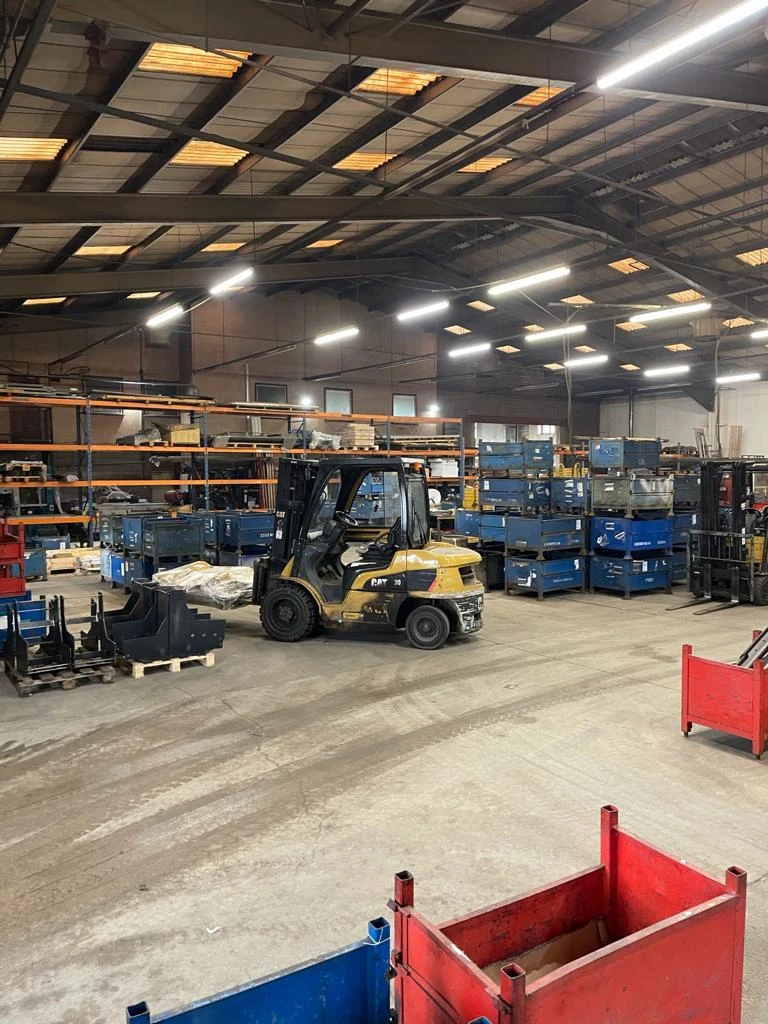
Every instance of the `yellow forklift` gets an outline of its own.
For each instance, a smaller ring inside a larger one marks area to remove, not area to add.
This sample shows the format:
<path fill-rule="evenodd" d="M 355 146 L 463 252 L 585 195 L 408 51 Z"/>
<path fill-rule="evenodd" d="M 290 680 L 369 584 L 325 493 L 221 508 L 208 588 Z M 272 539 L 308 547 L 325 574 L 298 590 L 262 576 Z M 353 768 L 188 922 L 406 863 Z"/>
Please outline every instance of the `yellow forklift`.
<path fill-rule="evenodd" d="M 261 623 L 269 638 L 293 643 L 317 634 L 323 626 L 403 629 L 411 645 L 424 651 L 440 648 L 452 634 L 466 635 L 482 628 L 483 586 L 474 573 L 482 558 L 475 551 L 431 540 L 426 476 L 423 464 L 409 459 L 349 456 L 310 460 L 287 457 L 279 459 L 275 533 L 270 555 L 254 565 L 253 603 L 260 606 Z"/>

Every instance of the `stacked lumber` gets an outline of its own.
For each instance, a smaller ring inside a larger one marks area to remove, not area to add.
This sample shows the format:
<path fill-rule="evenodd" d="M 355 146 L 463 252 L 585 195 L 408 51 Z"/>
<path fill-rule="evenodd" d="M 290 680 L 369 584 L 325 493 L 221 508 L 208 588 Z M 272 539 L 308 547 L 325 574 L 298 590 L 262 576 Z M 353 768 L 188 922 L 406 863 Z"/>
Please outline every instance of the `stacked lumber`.
<path fill-rule="evenodd" d="M 341 432 L 340 448 L 345 449 L 372 449 L 376 447 L 375 442 L 375 429 L 372 425 L 353 423 L 345 425 Z"/>
<path fill-rule="evenodd" d="M 97 569 L 100 552 L 100 548 L 81 548 L 67 548 L 48 550 L 46 554 L 47 570 L 49 575 L 54 573 L 65 572 L 72 572 L 89 566 L 89 560 L 92 565 L 95 557 Z"/>

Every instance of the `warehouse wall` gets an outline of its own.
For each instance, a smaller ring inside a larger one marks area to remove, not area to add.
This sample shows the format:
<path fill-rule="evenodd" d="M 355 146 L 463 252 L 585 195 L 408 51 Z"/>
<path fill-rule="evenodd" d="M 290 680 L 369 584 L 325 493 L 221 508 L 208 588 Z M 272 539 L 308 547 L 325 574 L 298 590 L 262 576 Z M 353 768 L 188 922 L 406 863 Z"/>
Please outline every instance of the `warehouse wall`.
<path fill-rule="evenodd" d="M 417 415 L 426 415 L 437 393 L 433 382 L 410 383 L 413 379 L 434 377 L 434 335 L 413 327 L 401 327 L 394 319 L 377 316 L 353 301 L 339 301 L 330 293 L 315 291 L 304 295 L 286 291 L 267 297 L 254 291 L 222 302 L 210 302 L 192 313 L 192 353 L 195 382 L 203 394 L 214 394 L 219 400 L 236 401 L 253 400 L 255 382 L 286 384 L 289 402 L 298 404 L 304 395 L 324 409 L 324 387 L 350 389 L 353 394 L 353 412 L 392 414 L 392 393 L 415 394 Z M 354 340 L 317 347 L 308 339 L 350 324 L 361 326 L 360 336 Z M 418 359 L 400 366 L 365 368 L 375 364 L 402 359 Z M 252 358 L 214 369 L 202 368 L 251 354 Z M 323 381 L 308 381 L 301 378 L 333 374 L 340 370 L 348 372 Z M 294 349 L 270 353 L 270 349 L 295 343 Z M 246 366 L 250 383 L 250 395 L 246 390 Z"/>
<path fill-rule="evenodd" d="M 508 393 L 486 394 L 449 390 L 444 382 L 438 385 L 438 399 L 443 415 L 463 417 L 467 437 L 472 436 L 474 423 L 492 421 L 497 423 L 526 424 L 546 423 L 560 427 L 560 440 L 565 443 L 568 439 L 568 407 L 565 399 L 538 396 L 533 392 L 529 398 L 522 392 L 515 392 L 513 387 Z M 596 401 L 574 401 L 572 411 L 573 436 L 595 436 L 600 430 L 600 403 Z"/>
<path fill-rule="evenodd" d="M 635 401 L 633 433 L 637 436 L 659 436 L 674 444 L 694 445 L 694 428 L 704 428 L 712 446 L 716 430 L 716 415 L 708 412 L 692 399 L 682 394 L 660 396 L 636 397 Z M 768 455 L 768 382 L 756 382 L 720 388 L 720 435 L 723 446 L 727 446 L 730 425 L 741 425 L 744 429 L 741 455 Z M 628 428 L 628 399 L 622 398 L 603 400 L 600 412 L 600 433 L 604 436 L 626 435 Z"/>

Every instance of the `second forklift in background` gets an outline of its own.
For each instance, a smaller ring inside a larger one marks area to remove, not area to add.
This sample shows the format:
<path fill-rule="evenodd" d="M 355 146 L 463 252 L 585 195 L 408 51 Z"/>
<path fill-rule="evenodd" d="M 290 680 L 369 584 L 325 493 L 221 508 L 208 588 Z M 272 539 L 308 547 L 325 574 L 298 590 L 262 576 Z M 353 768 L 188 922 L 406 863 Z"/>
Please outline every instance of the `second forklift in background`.
<path fill-rule="evenodd" d="M 725 602 L 727 606 L 740 603 L 768 604 L 768 461 L 761 459 L 709 459 L 701 464 L 701 510 L 699 528 L 690 532 L 689 587 L 695 599 L 707 598 Z"/>

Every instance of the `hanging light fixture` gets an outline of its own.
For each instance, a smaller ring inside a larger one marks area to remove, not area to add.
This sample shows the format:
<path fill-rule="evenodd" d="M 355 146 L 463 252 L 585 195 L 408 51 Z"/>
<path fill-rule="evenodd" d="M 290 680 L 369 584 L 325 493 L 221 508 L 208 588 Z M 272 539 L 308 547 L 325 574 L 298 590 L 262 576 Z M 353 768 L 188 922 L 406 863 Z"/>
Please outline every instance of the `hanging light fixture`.
<path fill-rule="evenodd" d="M 486 293 L 490 296 L 496 296 L 517 291 L 523 291 L 536 285 L 568 276 L 570 272 L 570 268 L 566 266 L 560 266 L 515 279 L 498 283 L 488 288 Z"/>
<path fill-rule="evenodd" d="M 254 273 L 253 267 L 246 267 L 227 278 L 217 283 L 210 287 L 209 292 L 211 296 L 217 296 L 226 292 L 244 283 L 252 278 Z"/>
<path fill-rule="evenodd" d="M 177 319 L 183 315 L 185 311 L 183 306 L 177 303 L 161 311 L 147 319 L 145 325 L 149 328 L 154 328 L 173 320 Z"/>
<path fill-rule="evenodd" d="M 686 316 L 692 316 L 707 312 L 712 308 L 711 302 L 697 302 L 680 305 L 673 307 L 667 307 L 653 311 L 637 313 L 629 317 L 629 322 L 636 323 L 647 323 L 664 319 Z"/>
<path fill-rule="evenodd" d="M 359 335 L 359 327 L 352 326 L 317 336 L 314 340 L 315 344 L 320 345 L 346 340 L 355 337 Z"/>
<path fill-rule="evenodd" d="M 587 326 L 583 324 L 565 324 L 558 328 L 535 332 L 524 335 L 525 342 L 535 342 L 562 338 L 566 336 L 581 334 L 586 332 Z"/>
<path fill-rule="evenodd" d="M 475 354 L 479 354 L 489 351 L 492 347 L 490 342 L 481 342 L 463 346 L 453 349 L 448 352 L 449 357 L 454 358 L 458 358 Z"/>
<path fill-rule="evenodd" d="M 405 310 L 396 314 L 396 319 L 400 322 L 406 322 L 415 319 L 444 311 L 449 308 L 449 302 L 446 300 L 441 300 L 430 304 Z"/>

